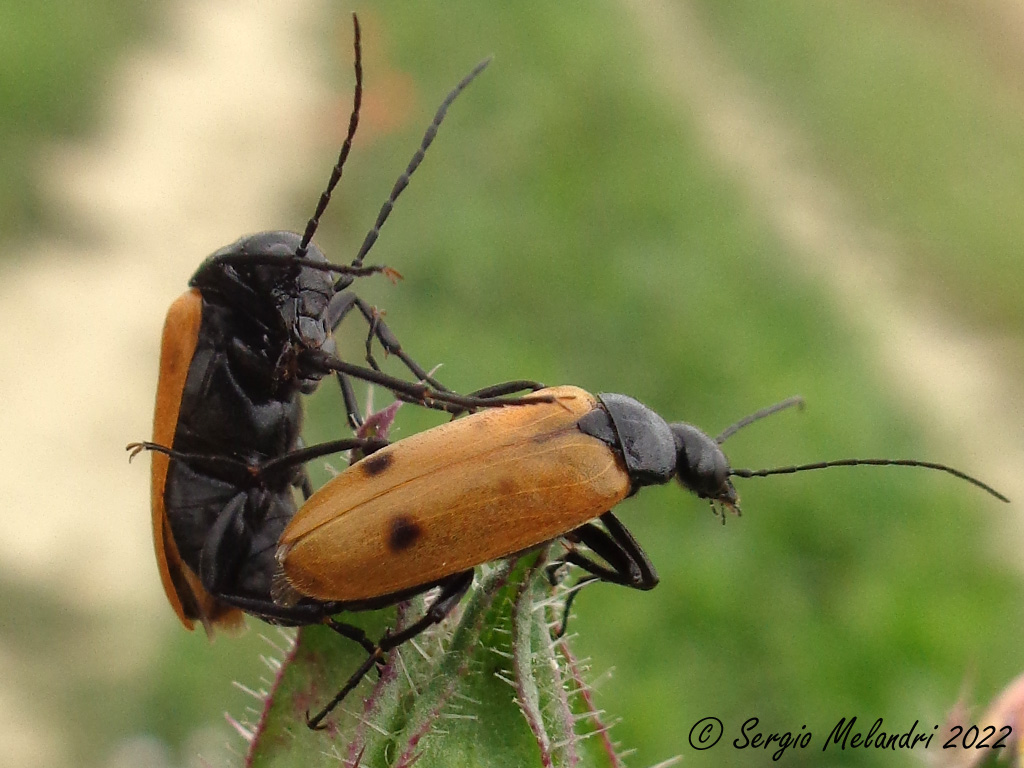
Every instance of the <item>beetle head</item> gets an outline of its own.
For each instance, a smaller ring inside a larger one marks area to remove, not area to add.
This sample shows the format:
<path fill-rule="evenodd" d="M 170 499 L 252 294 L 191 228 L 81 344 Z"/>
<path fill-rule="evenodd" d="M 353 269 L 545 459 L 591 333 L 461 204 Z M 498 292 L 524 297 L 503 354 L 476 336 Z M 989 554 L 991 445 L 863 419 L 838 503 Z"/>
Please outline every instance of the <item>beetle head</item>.
<path fill-rule="evenodd" d="M 717 442 L 695 426 L 682 422 L 669 425 L 675 440 L 676 450 L 676 476 L 682 485 L 699 497 L 720 503 L 730 509 L 735 509 L 738 501 L 738 495 L 730 479 L 730 466 L 727 458 Z"/>
<path fill-rule="evenodd" d="M 305 370 L 298 363 L 299 354 L 306 349 L 332 351 L 327 309 L 334 292 L 333 281 L 329 272 L 284 261 L 294 257 L 302 239 L 298 234 L 285 231 L 268 231 L 244 237 L 232 244 L 220 249 L 206 259 L 191 279 L 190 284 L 200 290 L 206 300 L 221 303 L 231 311 L 240 333 L 244 333 L 247 342 L 261 347 L 277 382 L 292 381 L 304 393 L 313 392 L 323 373 Z M 302 260 L 327 263 L 326 257 L 315 245 L 309 244 Z"/>

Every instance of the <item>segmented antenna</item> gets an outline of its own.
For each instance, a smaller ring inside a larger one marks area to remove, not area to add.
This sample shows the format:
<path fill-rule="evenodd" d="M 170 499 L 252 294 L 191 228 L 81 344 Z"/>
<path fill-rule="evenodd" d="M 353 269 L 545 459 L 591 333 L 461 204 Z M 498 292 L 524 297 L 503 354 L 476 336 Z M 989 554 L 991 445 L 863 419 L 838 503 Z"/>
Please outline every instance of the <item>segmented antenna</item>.
<path fill-rule="evenodd" d="M 357 15 L 353 12 L 355 75 L 355 86 L 353 104 L 347 134 L 340 151 L 339 157 L 332 171 L 325 189 L 321 195 L 313 215 L 308 222 L 295 256 L 300 258 L 305 257 L 309 245 L 318 227 L 320 218 L 329 204 L 332 193 L 340 181 L 344 165 L 350 152 L 355 133 L 358 125 L 362 94 L 361 38 Z"/>
<path fill-rule="evenodd" d="M 944 472 L 966 481 L 1004 502 L 1009 502 L 1008 498 L 985 483 L 954 468 L 941 464 L 923 461 L 902 459 L 842 459 L 815 463 L 760 470 L 738 469 L 730 469 L 729 475 L 745 478 L 794 473 L 840 466 L 856 466 L 861 465 L 884 466 L 899 466 L 920 467 Z"/>
<path fill-rule="evenodd" d="M 292 265 L 324 272 L 331 272 L 351 276 L 365 276 L 382 273 L 393 280 L 401 275 L 391 268 L 383 265 L 360 266 L 342 265 L 312 260 L 306 257 L 295 254 L 284 256 L 265 254 L 235 253 L 226 253 L 215 257 L 215 261 L 220 264 L 285 266 Z"/>
<path fill-rule="evenodd" d="M 442 102 L 424 136 L 418 149 L 405 170 L 395 183 L 389 197 L 380 210 L 375 223 L 366 236 L 352 264 L 357 267 L 361 265 L 365 257 L 376 241 L 382 226 L 390 214 L 398 197 L 408 185 L 412 174 L 423 160 L 425 153 L 432 143 L 441 124 L 450 106 L 455 99 L 483 70 L 492 61 L 490 56 L 477 65 L 468 75 L 464 77 Z"/>
<path fill-rule="evenodd" d="M 727 428 L 715 438 L 715 442 L 720 445 L 727 439 L 741 429 L 759 420 L 796 405 L 802 409 L 806 403 L 801 396 L 794 396 L 787 399 L 757 411 L 741 419 L 737 422 Z"/>

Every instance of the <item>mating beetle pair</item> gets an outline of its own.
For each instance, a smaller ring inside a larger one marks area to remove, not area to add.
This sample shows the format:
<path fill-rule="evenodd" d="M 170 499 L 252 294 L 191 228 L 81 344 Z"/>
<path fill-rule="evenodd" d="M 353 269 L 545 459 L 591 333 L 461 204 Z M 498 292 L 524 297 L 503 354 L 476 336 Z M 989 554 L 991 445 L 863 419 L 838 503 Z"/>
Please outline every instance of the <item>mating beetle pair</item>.
<path fill-rule="evenodd" d="M 736 429 L 779 408 L 765 409 L 713 439 L 691 425 L 669 424 L 636 401 L 623 395 L 592 395 L 570 386 L 543 390 L 506 407 L 488 409 L 391 445 L 359 437 L 303 448 L 300 441 L 301 399 L 332 371 L 339 374 L 349 420 L 355 427 L 362 421 L 347 378 L 352 377 L 382 385 L 401 398 L 452 411 L 502 404 L 496 397 L 530 387 L 528 382 L 511 382 L 464 397 L 449 392 L 406 355 L 375 312 L 349 290 L 355 278 L 389 270 L 362 264 L 394 203 L 423 156 L 450 102 L 483 67 L 478 67 L 446 98 L 414 159 L 399 180 L 354 261 L 348 266 L 331 265 L 311 240 L 341 173 L 358 119 L 361 79 L 356 25 L 356 96 L 349 131 L 331 178 L 304 235 L 272 231 L 244 239 L 212 255 L 192 279 L 193 288 L 172 306 L 165 331 L 153 442 L 138 446 L 153 449 L 153 521 L 157 555 L 169 600 L 186 626 L 199 619 L 208 627 L 230 625 L 245 611 L 281 624 L 326 623 L 366 647 L 369 656 L 333 700 L 309 722 L 316 726 L 384 653 L 446 616 L 469 588 L 476 566 L 558 538 L 568 542 L 564 560 L 581 568 L 592 578 L 648 590 L 658 582 L 654 567 L 611 509 L 641 487 L 676 478 L 699 496 L 732 509 L 738 501 L 730 476 L 753 476 L 856 463 L 919 465 L 951 472 L 998 496 L 994 490 L 948 467 L 917 461 L 851 460 L 760 471 L 732 470 L 718 445 Z M 379 608 L 439 586 L 423 618 L 374 644 L 358 630 L 330 618 L 339 611 Z M 297 507 L 292 489 L 311 492 L 303 464 L 316 457 L 352 447 L 367 455 Z M 354 307 L 368 320 L 367 368 L 346 363 L 335 356 L 330 333 Z M 403 361 L 419 382 L 410 383 L 381 374 L 370 352 L 374 339 Z"/>

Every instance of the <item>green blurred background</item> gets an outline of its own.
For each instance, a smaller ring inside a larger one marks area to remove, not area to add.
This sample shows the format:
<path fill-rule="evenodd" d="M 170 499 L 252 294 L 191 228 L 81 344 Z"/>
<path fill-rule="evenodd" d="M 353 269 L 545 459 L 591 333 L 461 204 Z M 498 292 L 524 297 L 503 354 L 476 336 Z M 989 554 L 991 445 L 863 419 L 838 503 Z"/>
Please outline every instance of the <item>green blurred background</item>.
<path fill-rule="evenodd" d="M 1017 491 L 1022 428 L 1020 379 L 1024 316 L 1019 248 L 1024 236 L 1024 20 L 1008 0 L 832 3 L 741 0 L 574 3 L 356 5 L 364 25 L 367 112 L 362 133 L 317 240 L 337 262 L 349 259 L 444 94 L 480 57 L 495 54 L 493 64 L 457 103 L 376 246 L 373 260 L 395 266 L 406 278 L 397 285 L 363 284 L 410 352 L 459 391 L 518 376 L 630 394 L 671 419 L 688 420 L 714 433 L 754 409 L 799 392 L 810 406 L 741 432 L 728 445 L 734 465 L 758 467 L 849 456 L 910 456 L 949 462 Z M 891 731 L 940 723 L 968 683 L 971 699 L 985 702 L 1023 668 L 1019 504 L 1004 506 L 941 474 L 868 468 L 739 482 L 745 515 L 722 526 L 704 504 L 672 487 L 647 490 L 618 509 L 657 566 L 663 583 L 650 594 L 597 585 L 579 597 L 573 630 L 598 682 L 598 705 L 623 721 L 612 731 L 640 767 L 683 753 L 687 766 L 766 764 L 767 754 L 729 747 L 744 720 L 756 715 L 765 731 L 812 730 L 815 748 L 786 753 L 788 765 L 892 765 L 916 759 L 913 755 L 817 751 L 839 717 L 883 718 Z M 26 756 L 24 766 L 73 756 L 75 765 L 194 765 L 199 748 L 217 765 L 224 741 L 242 749 L 220 714 L 248 704 L 230 681 L 252 683 L 264 674 L 262 629 L 210 643 L 182 631 L 160 597 L 152 567 L 124 578 L 146 584 L 146 610 L 93 609 L 36 582 L 0 572 L 0 644 L 17 674 L 9 699 L 47 702 L 44 712 L 25 705 L 60 747 Z M 31 238 L 79 236 L 34 180 L 35 156 L 56 141 L 88 142 L 100 131 L 117 70 L 150 45 L 171 48 L 190 9 L 165 1 L 145 8 L 112 0 L 93 14 L 56 0 L 24 11 L 2 6 L 0 225 L 13 254 Z M 281 184 L 280 218 L 251 228 L 300 228 L 333 161 L 351 98 L 349 5 L 329 4 L 295 47 L 334 87 L 333 106 L 304 127 L 303 188 Z M 953 331 L 992 368 L 898 346 L 906 317 Z M 61 650 L 84 637 L 130 645 L 136 633 L 148 636 L 144 658 L 125 675 Z M 309 439 L 338 435 L 342 422 L 337 393 L 327 385 L 311 406 Z M 726 738 L 715 749 L 696 753 L 686 742 L 691 725 L 712 714 L 726 723 Z M 399 437 L 438 422 L 408 406 L 399 413 Z M 950 387 L 973 374 L 973 401 L 948 400 Z M 149 536 L 145 490 L 137 496 L 139 537 Z M 841 275 L 860 264 L 869 276 L 846 291 Z M 354 322 L 344 350 L 358 360 L 362 333 Z M 252 119 L 275 120 L 275 104 Z M 186 285 L 187 266 L 167 296 Z M 266 150 L 248 145 L 254 165 Z M 164 304 L 147 309 L 158 324 Z"/>

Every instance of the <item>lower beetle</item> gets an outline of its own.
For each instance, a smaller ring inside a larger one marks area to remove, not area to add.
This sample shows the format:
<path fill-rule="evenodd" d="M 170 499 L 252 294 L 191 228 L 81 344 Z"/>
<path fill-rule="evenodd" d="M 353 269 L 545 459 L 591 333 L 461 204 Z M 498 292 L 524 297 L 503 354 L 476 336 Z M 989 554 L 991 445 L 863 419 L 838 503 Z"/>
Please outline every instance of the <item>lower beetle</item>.
<path fill-rule="evenodd" d="M 730 478 L 761 476 L 856 464 L 916 466 L 943 471 L 974 484 L 1003 501 L 1008 500 L 988 485 L 945 465 L 913 460 L 851 459 L 763 470 L 732 469 L 719 444 L 742 427 L 801 401 L 796 397 L 748 416 L 714 439 L 688 423 L 669 423 L 633 398 L 617 394 L 594 395 L 572 386 L 540 390 L 551 402 L 480 412 L 396 442 L 359 461 L 328 482 L 301 507 L 281 535 L 273 597 L 285 606 L 303 598 L 332 602 L 354 610 L 384 606 L 434 587 L 441 588 L 421 619 L 400 632 L 385 635 L 372 655 L 331 702 L 308 722 L 315 728 L 384 653 L 444 618 L 470 587 L 476 566 L 561 538 L 569 544 L 563 559 L 584 569 L 589 577 L 647 591 L 659 583 L 654 567 L 632 535 L 610 510 L 645 485 L 664 484 L 674 478 L 699 497 L 738 513 L 738 496 Z M 585 545 L 598 559 L 577 550 L 575 544 Z"/>
<path fill-rule="evenodd" d="M 224 456 L 185 453 L 150 442 L 129 444 L 132 458 L 142 450 L 154 451 L 153 464 L 158 469 L 173 461 L 173 483 L 157 483 L 160 477 L 155 469 L 153 531 L 158 565 L 169 601 L 185 627 L 192 630 L 194 621 L 200 620 L 210 635 L 215 628 L 228 629 L 240 624 L 243 611 L 272 623 L 291 625 L 325 622 L 347 636 L 362 635 L 360 631 L 329 619 L 339 608 L 308 599 L 284 608 L 270 600 L 270 587 L 279 535 L 296 510 L 294 490 L 305 481 L 304 464 L 310 459 L 347 449 L 367 454 L 385 444 L 381 440 L 353 438 L 300 449 L 258 464 Z"/>

